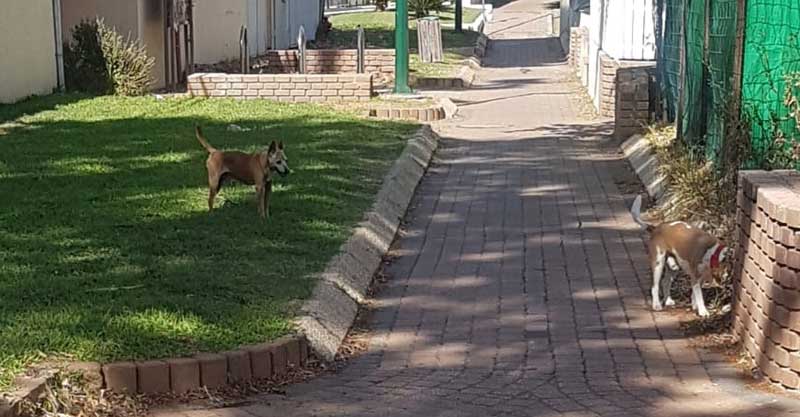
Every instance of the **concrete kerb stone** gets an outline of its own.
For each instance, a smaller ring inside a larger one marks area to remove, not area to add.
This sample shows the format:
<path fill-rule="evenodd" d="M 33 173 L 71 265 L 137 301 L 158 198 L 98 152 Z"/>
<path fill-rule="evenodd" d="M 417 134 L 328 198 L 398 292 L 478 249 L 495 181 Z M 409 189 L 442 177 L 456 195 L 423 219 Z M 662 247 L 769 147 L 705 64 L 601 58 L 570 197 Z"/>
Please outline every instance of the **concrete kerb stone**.
<path fill-rule="evenodd" d="M 437 136 L 428 126 L 424 126 L 410 138 L 406 146 L 385 177 L 381 188 L 372 207 L 351 237 L 340 249 L 340 253 L 331 260 L 325 270 L 320 275 L 311 297 L 306 301 L 301 309 L 302 314 L 294 320 L 297 327 L 320 357 L 329 360 L 333 359 L 356 317 L 360 305 L 364 300 L 374 274 L 378 269 L 383 256 L 388 250 L 400 224 L 401 219 L 409 205 L 414 192 L 426 169 L 438 144 Z"/>
<path fill-rule="evenodd" d="M 661 203 L 666 195 L 666 181 L 664 175 L 659 172 L 659 164 L 655 153 L 645 137 L 639 134 L 635 134 L 621 144 L 621 149 L 636 174 L 645 186 L 649 195 Z"/>
<path fill-rule="evenodd" d="M 14 386 L 17 388 L 7 396 L 7 398 L 0 397 L 0 417 L 17 417 L 22 415 L 22 404 L 26 401 L 35 401 L 40 398 L 45 393 L 47 381 L 54 375 L 49 374 L 35 377 L 19 377 L 15 379 Z"/>

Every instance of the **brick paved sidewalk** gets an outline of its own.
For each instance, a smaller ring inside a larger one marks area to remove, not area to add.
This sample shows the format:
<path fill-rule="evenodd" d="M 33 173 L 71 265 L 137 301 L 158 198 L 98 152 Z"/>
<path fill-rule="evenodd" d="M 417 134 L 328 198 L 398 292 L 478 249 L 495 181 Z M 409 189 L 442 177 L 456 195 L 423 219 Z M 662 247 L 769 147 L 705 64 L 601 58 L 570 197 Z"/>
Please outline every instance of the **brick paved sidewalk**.
<path fill-rule="evenodd" d="M 289 387 L 285 396 L 272 395 L 256 398 L 252 405 L 240 408 L 170 413 L 161 416 L 525 416 L 790 416 L 791 402 L 740 389 L 734 371 L 720 359 L 691 349 L 669 313 L 654 315 L 647 307 L 645 296 L 650 277 L 641 233 L 631 221 L 627 205 L 612 179 L 613 161 L 600 152 L 595 128 L 577 120 L 564 79 L 565 69 L 557 41 L 538 37 L 547 22 L 534 20 L 547 1 L 520 0 L 499 8 L 488 31 L 493 39 L 485 69 L 475 89 L 454 95 L 460 105 L 459 118 L 437 127 L 446 138 L 434 165 L 418 191 L 405 236 L 398 243 L 399 258 L 387 270 L 391 278 L 377 299 L 370 350 L 338 373 Z"/>

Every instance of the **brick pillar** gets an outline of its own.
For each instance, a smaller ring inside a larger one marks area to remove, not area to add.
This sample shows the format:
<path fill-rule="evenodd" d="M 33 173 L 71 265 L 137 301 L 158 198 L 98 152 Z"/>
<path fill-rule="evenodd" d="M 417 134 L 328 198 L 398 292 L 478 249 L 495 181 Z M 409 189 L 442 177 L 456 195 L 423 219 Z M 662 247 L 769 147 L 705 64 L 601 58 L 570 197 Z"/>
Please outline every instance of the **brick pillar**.
<path fill-rule="evenodd" d="M 626 138 L 631 135 L 642 131 L 644 126 L 650 123 L 649 113 L 650 101 L 650 66 L 625 67 L 623 62 L 621 67 L 617 69 L 613 90 L 614 97 L 613 104 L 613 116 L 615 120 L 615 137 Z M 601 101 L 601 109 L 603 108 Z"/>

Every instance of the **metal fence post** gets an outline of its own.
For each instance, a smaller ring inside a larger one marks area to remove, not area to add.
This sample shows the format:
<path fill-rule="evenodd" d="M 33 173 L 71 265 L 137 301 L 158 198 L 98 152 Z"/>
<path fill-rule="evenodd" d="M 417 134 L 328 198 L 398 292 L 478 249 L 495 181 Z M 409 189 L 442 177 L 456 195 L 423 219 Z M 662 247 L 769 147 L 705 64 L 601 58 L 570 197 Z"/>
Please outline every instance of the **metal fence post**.
<path fill-rule="evenodd" d="M 300 74 L 306 74 L 306 36 L 304 26 L 301 25 L 299 29 L 298 38 L 299 65 L 298 70 Z"/>
<path fill-rule="evenodd" d="M 243 25 L 240 29 L 240 65 L 242 74 L 249 74 L 249 55 L 248 46 L 247 31 L 247 27 Z"/>
<path fill-rule="evenodd" d="M 409 74 L 409 45 L 408 4 L 408 0 L 397 0 L 395 16 L 396 21 L 395 26 L 395 83 L 394 92 L 397 94 L 407 94 L 413 92 L 408 84 Z"/>
<path fill-rule="evenodd" d="M 365 72 L 365 33 L 363 28 L 359 24 L 357 31 L 357 73 L 362 74 Z"/>

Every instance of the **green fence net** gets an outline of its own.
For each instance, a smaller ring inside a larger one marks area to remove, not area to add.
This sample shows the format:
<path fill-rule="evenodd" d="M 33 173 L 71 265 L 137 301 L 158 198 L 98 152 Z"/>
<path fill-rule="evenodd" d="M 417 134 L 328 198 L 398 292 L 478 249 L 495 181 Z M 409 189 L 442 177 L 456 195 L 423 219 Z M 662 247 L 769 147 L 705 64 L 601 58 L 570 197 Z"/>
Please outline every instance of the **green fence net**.
<path fill-rule="evenodd" d="M 725 132 L 724 110 L 729 100 L 733 73 L 733 53 L 736 36 L 736 0 L 665 0 L 665 19 L 663 49 L 661 53 L 664 107 L 670 121 L 676 118 L 681 85 L 681 73 L 680 58 L 681 48 L 686 47 L 683 116 L 680 125 L 684 140 L 696 150 L 704 153 L 709 158 L 718 158 Z M 686 35 L 685 44 L 681 33 Z M 684 14 L 684 4 L 687 8 Z"/>
<path fill-rule="evenodd" d="M 787 138 L 797 140 L 798 136 L 797 126 L 789 116 L 789 111 L 783 103 L 786 83 L 785 75 L 800 71 L 800 53 L 798 42 L 800 35 L 800 0 L 748 0 L 747 6 L 742 84 L 742 99 L 743 111 L 752 125 L 752 142 L 756 157 L 755 165 L 762 166 L 768 146 L 779 129 Z"/>

